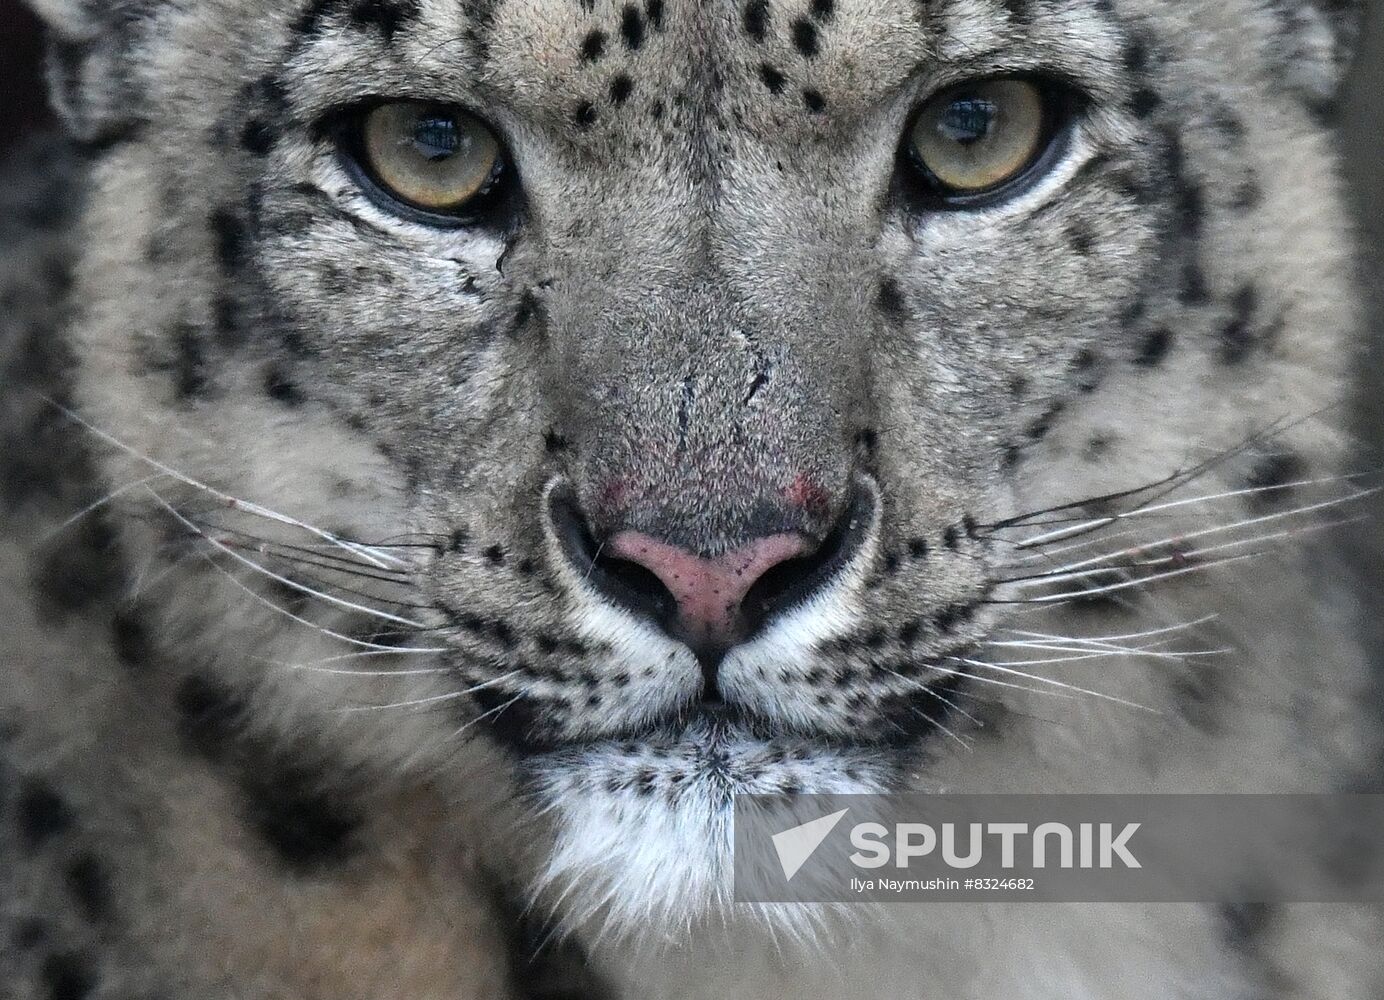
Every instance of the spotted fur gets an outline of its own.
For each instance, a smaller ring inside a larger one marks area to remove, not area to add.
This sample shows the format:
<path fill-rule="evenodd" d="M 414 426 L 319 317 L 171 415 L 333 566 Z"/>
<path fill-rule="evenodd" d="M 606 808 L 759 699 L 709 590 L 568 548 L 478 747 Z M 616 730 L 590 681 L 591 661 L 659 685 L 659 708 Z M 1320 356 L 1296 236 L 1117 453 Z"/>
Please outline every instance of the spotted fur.
<path fill-rule="evenodd" d="M 864 926 L 821 915 L 764 919 L 728 905 L 727 809 L 738 792 L 1327 790 L 1365 785 L 1380 765 L 1375 683 L 1353 638 L 1356 605 L 1316 543 L 1329 522 L 1352 516 L 1369 482 L 1339 475 L 1350 450 L 1341 404 L 1357 348 L 1354 255 L 1326 119 L 1354 29 L 1350 4 L 1301 0 L 295 0 L 31 0 L 53 28 L 50 86 L 76 150 L 31 154 L 4 195 L 1 611 L 8 661 L 0 681 L 0 870 L 16 873 L 0 900 L 0 979 L 19 998 L 599 996 L 1372 997 L 1381 989 L 1377 915 L 1335 908 L 1252 908 L 1222 885 L 1220 906 L 897 910 Z M 561 544 L 557 504 L 715 556 L 791 504 L 795 530 L 822 536 L 854 509 L 852 555 L 830 579 L 729 653 L 716 670 L 726 705 L 705 710 L 706 665 L 654 622 L 605 596 Z M 1024 71 L 1067 81 L 1084 96 L 1075 130 L 1050 171 L 1011 200 L 973 211 L 933 211 L 900 187 L 900 137 L 919 102 L 958 79 Z M 491 121 L 515 157 L 520 192 L 500 217 L 459 229 L 433 228 L 380 207 L 342 164 L 333 127 L 352 106 L 394 96 L 457 102 Z"/>

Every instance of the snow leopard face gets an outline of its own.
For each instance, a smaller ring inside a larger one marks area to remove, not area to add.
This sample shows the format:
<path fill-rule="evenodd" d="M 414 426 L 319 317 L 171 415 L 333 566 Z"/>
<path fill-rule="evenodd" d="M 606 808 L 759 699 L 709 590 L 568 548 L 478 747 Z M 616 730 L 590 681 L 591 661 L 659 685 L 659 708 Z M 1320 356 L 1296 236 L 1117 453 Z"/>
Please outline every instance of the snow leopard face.
<path fill-rule="evenodd" d="M 1189 484 L 1274 502 L 1332 460 L 1339 439 L 1320 423 L 1276 425 L 1334 402 L 1353 314 L 1333 163 L 1317 117 L 1330 96 L 1347 27 L 1337 4 L 1130 0 L 319 0 L 44 2 L 58 35 L 53 87 L 93 158 L 74 407 L 107 441 L 128 547 L 186 582 L 149 614 L 163 634 L 202 649 L 280 725 L 387 702 L 407 714 L 332 715 L 331 731 L 364 753 L 443 762 L 459 741 L 494 743 L 557 822 L 550 877 L 594 880 L 600 854 L 635 859 L 650 843 L 677 843 L 657 877 L 664 897 L 715 893 L 729 801 L 736 792 L 877 790 L 934 771 L 954 781 L 1046 780 L 1045 752 L 1003 728 L 1047 687 L 1092 688 L 1084 673 L 1016 678 L 1001 636 L 1155 630 L 1136 584 L 1211 562 L 1196 545 L 1068 569 L 1066 526 L 1122 515 Z M 1107 672 L 1102 693 L 1181 713 L 1175 673 Z M 264 659 L 303 659 L 307 647 L 358 678 L 265 670 Z M 1248 517 L 1236 498 L 1191 511 L 1174 525 Z M 1054 585 L 1081 593 L 1083 609 L 1040 617 Z M 1079 699 L 1083 711 L 1133 727 L 1123 709 Z"/>

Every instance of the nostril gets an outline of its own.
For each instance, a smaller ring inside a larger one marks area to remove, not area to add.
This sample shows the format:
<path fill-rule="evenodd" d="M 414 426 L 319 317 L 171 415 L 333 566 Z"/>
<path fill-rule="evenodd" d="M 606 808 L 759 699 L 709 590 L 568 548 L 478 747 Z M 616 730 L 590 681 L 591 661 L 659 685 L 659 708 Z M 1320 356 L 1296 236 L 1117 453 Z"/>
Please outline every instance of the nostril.
<path fill-rule="evenodd" d="M 636 562 L 618 556 L 609 550 L 608 544 L 597 541 L 586 522 L 567 496 L 555 496 L 549 509 L 557 536 L 569 560 L 586 581 L 620 605 L 667 628 L 677 617 L 677 603 L 673 595 L 653 572 Z"/>
<path fill-rule="evenodd" d="M 861 493 L 819 545 L 803 555 L 778 563 L 761 575 L 749 588 L 742 601 L 741 611 L 750 635 L 756 633 L 775 615 L 787 610 L 809 598 L 820 589 L 849 561 L 864 535 L 869 519 L 869 498 Z"/>
<path fill-rule="evenodd" d="M 616 556 L 639 565 L 655 575 L 677 604 L 677 635 L 695 648 L 725 649 L 747 637 L 741 608 L 746 594 L 763 575 L 777 565 L 798 557 L 808 549 L 809 543 L 802 535 L 783 533 L 760 538 L 715 557 L 706 557 L 637 531 L 623 531 L 610 538 L 609 548 Z"/>

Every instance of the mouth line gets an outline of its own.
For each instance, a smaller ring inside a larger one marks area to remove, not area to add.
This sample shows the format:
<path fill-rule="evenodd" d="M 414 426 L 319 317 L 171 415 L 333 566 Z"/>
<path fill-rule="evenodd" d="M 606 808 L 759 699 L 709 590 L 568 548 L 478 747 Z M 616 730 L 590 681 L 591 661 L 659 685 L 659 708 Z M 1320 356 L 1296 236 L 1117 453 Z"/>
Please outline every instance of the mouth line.
<path fill-rule="evenodd" d="M 958 672 L 944 674 L 937 682 L 883 699 L 871 719 L 877 732 L 858 730 L 836 731 L 786 723 L 739 703 L 720 700 L 695 699 L 661 717 L 639 724 L 604 732 L 543 739 L 505 740 L 506 745 L 521 758 L 580 751 L 585 748 L 616 745 L 644 748 L 676 745 L 692 739 L 713 742 L 730 737 L 772 743 L 781 741 L 816 745 L 824 750 L 845 749 L 916 750 L 955 728 L 960 710 L 955 700 L 967 690 L 967 675 Z M 928 662 L 944 660 L 955 652 L 928 658 Z M 927 704 L 925 713 L 914 707 L 917 701 Z M 484 720 L 482 728 L 492 729 L 491 720 Z"/>

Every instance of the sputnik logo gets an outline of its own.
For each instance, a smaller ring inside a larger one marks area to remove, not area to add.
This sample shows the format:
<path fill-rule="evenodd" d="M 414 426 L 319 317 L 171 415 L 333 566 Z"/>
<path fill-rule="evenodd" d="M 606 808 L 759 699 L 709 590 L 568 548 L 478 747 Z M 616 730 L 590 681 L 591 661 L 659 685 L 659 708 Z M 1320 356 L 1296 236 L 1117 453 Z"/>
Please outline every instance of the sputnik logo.
<path fill-rule="evenodd" d="M 843 809 L 837 812 L 808 822 L 773 835 L 772 839 L 786 880 L 791 881 L 849 810 Z"/>

